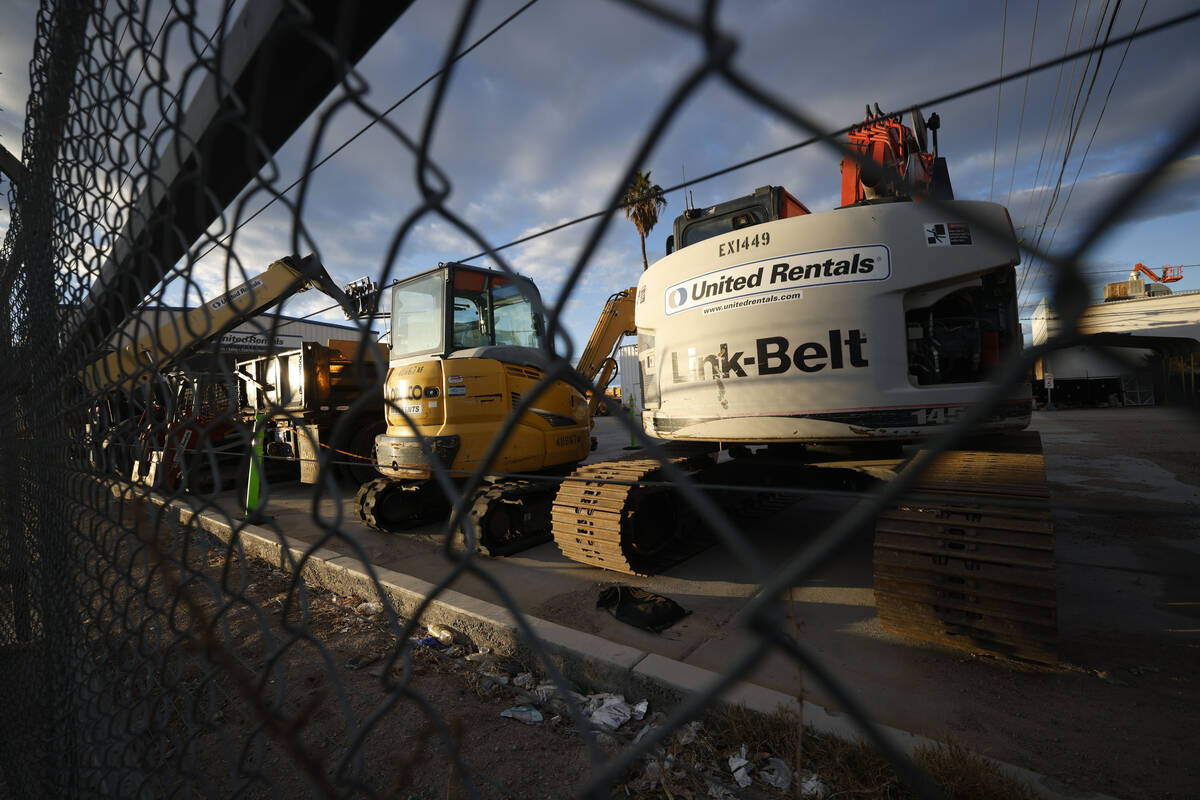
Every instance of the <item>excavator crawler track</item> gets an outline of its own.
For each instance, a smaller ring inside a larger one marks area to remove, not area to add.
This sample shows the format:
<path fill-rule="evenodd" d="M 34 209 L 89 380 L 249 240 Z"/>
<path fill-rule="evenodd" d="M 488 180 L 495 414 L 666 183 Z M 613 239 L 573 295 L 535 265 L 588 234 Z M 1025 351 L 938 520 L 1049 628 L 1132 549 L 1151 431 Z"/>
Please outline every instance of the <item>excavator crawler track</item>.
<path fill-rule="evenodd" d="M 362 485 L 356 494 L 356 505 L 359 518 L 365 525 L 382 532 L 395 532 L 404 530 L 436 517 L 445 515 L 449 508 L 448 502 L 434 483 L 430 481 L 398 481 L 386 478 L 377 478 Z"/>
<path fill-rule="evenodd" d="M 475 493 L 469 512 L 476 534 L 475 551 L 482 555 L 495 557 L 511 555 L 550 540 L 550 507 L 554 494 L 554 484 L 519 480 L 502 480 L 483 487 Z M 456 535 L 459 545 L 465 546 L 466 539 L 461 525 Z"/>
<path fill-rule="evenodd" d="M 569 559 L 600 568 L 644 576 L 658 573 L 706 548 L 713 539 L 698 526 L 685 524 L 685 511 L 673 490 L 662 486 L 647 486 L 640 483 L 664 481 L 661 463 L 654 459 L 631 459 L 584 466 L 576 470 L 557 492 L 552 508 L 553 536 L 561 552 Z M 683 469 L 691 469 L 695 458 L 678 458 L 671 461 Z"/>
<path fill-rule="evenodd" d="M 923 473 L 912 494 L 937 496 L 929 501 L 914 498 L 879 514 L 874 545 L 875 598 L 880 621 L 888 630 L 954 646 L 1052 664 L 1057 662 L 1056 586 L 1053 527 L 1040 438 L 1036 432 L 1024 432 L 972 450 L 947 451 Z"/>

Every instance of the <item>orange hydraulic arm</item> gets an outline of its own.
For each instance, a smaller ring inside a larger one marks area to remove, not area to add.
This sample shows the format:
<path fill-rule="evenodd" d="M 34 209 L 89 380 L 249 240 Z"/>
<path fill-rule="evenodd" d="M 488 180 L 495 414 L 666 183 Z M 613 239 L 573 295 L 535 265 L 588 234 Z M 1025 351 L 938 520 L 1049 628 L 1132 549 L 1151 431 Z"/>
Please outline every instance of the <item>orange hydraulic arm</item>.
<path fill-rule="evenodd" d="M 901 123 L 898 117 L 872 113 L 868 106 L 866 120 L 847 133 L 847 145 L 862 161 L 873 162 L 912 185 L 912 195 L 917 198 L 930 187 L 935 156 L 924 149 L 913 130 Z M 899 196 L 908 192 L 903 183 L 892 184 L 864 171 L 860 162 L 848 157 L 841 162 L 842 180 L 841 205 L 846 206 L 879 197 Z"/>
<path fill-rule="evenodd" d="M 576 368 L 581 375 L 594 383 L 595 387 L 589 401 L 589 412 L 593 417 L 603 395 L 616 372 L 616 364 L 613 355 L 623 335 L 635 335 L 634 314 L 636 287 L 631 287 L 610 296 L 596 324 L 588 343 L 583 352 Z"/>
<path fill-rule="evenodd" d="M 1163 267 L 1160 275 L 1142 263 L 1137 263 L 1131 273 L 1129 278 L 1134 279 L 1141 273 L 1147 276 L 1153 281 L 1157 283 L 1169 283 L 1177 281 L 1182 278 L 1182 265 L 1167 265 Z"/>

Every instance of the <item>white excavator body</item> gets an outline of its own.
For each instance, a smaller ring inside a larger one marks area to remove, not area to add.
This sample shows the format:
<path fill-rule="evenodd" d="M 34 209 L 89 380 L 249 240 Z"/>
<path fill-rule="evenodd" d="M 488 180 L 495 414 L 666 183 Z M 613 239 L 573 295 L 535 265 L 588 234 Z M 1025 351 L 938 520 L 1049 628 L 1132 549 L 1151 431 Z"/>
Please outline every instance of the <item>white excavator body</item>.
<path fill-rule="evenodd" d="M 753 224 L 686 245 L 653 264 L 642 276 L 637 290 L 636 321 L 645 403 L 643 420 L 646 432 L 658 438 L 726 442 L 818 442 L 924 438 L 994 391 L 990 378 L 996 365 L 1022 349 L 1013 269 L 1020 257 L 1007 210 L 993 203 L 954 201 L 949 213 L 924 203 L 888 202 L 859 205 Z M 992 409 L 977 432 L 1020 429 L 1029 425 L 1031 389 L 1025 382 Z"/>

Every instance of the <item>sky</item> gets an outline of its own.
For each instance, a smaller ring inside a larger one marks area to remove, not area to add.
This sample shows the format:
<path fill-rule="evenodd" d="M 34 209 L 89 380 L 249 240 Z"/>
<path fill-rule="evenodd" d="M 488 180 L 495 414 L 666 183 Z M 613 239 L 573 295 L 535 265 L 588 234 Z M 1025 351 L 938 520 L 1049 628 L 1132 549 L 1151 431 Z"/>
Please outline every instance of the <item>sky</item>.
<path fill-rule="evenodd" d="M 704 55 L 699 41 L 623 3 L 577 0 L 539 0 L 457 65 L 438 119 L 431 155 L 452 186 L 446 206 L 496 246 L 605 208 L 655 115 Z M 1085 59 L 922 110 L 941 116 L 940 143 L 959 199 L 990 199 L 1007 205 L 1020 237 L 1057 253 L 1070 249 L 1097 212 L 1147 165 L 1200 104 L 1198 21 L 1107 51 L 1094 75 Z M 730 0 L 719 4 L 718 24 L 740 43 L 733 63 L 753 80 L 833 130 L 861 120 L 867 102 L 887 110 L 907 107 L 996 77 L 1024 68 L 1103 39 L 1114 7 L 1113 37 L 1191 10 L 1188 1 L 922 3 L 904 7 L 882 2 L 803 3 L 792 0 Z M 388 260 L 400 224 L 419 204 L 413 156 L 394 133 L 377 124 L 310 175 L 301 216 L 307 233 L 336 280 L 403 277 L 480 251 L 464 233 L 436 215 L 420 219 Z M 717 78 L 699 84 L 641 166 L 664 188 L 801 141 L 809 134 L 757 106 Z M 1152 266 L 1200 263 L 1194 233 L 1200 222 L 1200 151 L 1195 147 L 1171 166 L 1167 181 L 1084 256 L 1097 298 L 1104 282 L 1122 280 L 1137 261 Z M 463 5 L 445 0 L 417 0 L 357 66 L 371 110 L 386 109 L 437 70 Z M 814 211 L 832 210 L 839 202 L 839 156 L 825 145 L 808 146 L 690 187 L 693 203 L 704 207 L 769 184 L 783 185 Z M 637 232 L 618 212 L 566 306 L 566 329 L 578 348 L 586 340 L 608 294 L 636 283 L 642 268 Z M 20 154 L 36 4 L 0 0 L 0 144 Z M 334 96 L 284 145 L 269 168 L 279 189 L 301 176 L 318 129 L 318 154 L 329 154 L 374 117 Z M 512 268 L 534 279 L 547 302 L 558 302 L 564 282 L 597 222 L 592 220 L 502 251 Z M 250 274 L 293 249 L 293 214 L 278 202 L 235 232 L 232 251 Z M 160 294 L 170 304 L 218 293 L 228 280 L 220 249 L 196 262 L 194 287 L 185 299 L 177 283 Z M 388 115 L 390 125 L 418 140 L 434 90 L 429 85 Z M 482 0 L 465 41 L 472 42 L 524 4 L 518 0 Z M 1047 289 L 1049 271 L 1023 256 L 1022 316 L 1028 317 Z M 653 264 L 687 198 L 675 190 L 645 246 Z M 175 89 L 185 72 L 189 49 L 169 40 L 163 56 Z M 311 291 L 286 301 L 283 313 L 303 316 L 330 304 Z M 212 31 L 219 17 L 220 3 L 198 2 L 197 26 Z M 270 196 L 260 187 L 243 193 L 241 218 L 264 205 Z M 1176 290 L 1200 289 L 1199 266 L 1186 268 Z M 1071 111 L 1079 126 L 1069 159 L 1062 159 Z M 678 0 L 667 5 L 691 17 L 700 3 Z M 1051 214 L 1044 208 L 1061 173 L 1060 196 Z M 0 232 L 8 226 L 8 196 L 0 200 Z M 167 5 L 150 3 L 149 20 L 160 19 Z"/>

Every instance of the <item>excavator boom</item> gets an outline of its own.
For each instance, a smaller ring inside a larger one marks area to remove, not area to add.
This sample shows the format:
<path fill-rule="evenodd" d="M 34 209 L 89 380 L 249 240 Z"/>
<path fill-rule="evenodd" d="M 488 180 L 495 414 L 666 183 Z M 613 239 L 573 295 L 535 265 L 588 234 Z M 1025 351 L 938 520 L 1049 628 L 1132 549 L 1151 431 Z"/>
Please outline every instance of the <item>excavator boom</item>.
<path fill-rule="evenodd" d="M 594 417 L 602 397 L 615 374 L 616 366 L 612 356 L 622 337 L 636 334 L 634 318 L 636 287 L 631 287 L 610 296 L 597 322 L 589 341 L 582 354 L 576 369 L 583 377 L 596 384 L 589 401 L 589 415 Z"/>

